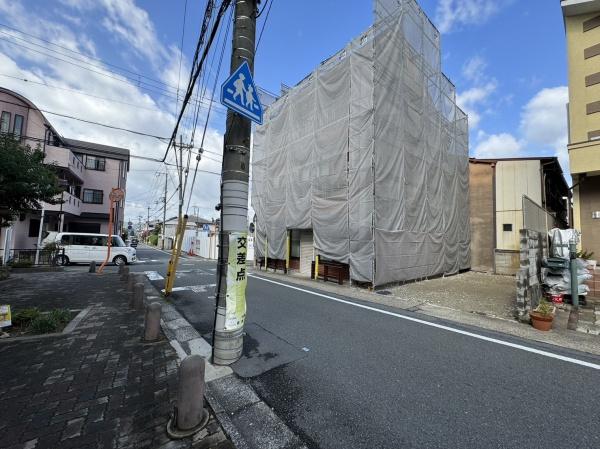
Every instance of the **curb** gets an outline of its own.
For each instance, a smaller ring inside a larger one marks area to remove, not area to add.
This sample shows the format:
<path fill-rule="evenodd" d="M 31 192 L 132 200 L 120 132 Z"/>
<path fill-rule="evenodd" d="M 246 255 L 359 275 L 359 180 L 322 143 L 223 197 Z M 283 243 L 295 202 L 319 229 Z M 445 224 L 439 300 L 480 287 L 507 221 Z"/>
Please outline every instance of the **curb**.
<path fill-rule="evenodd" d="M 144 275 L 146 303 L 157 301 L 162 304 L 161 328 L 180 359 L 197 354 L 205 359 L 205 377 L 206 387 L 205 398 L 213 410 L 220 424 L 237 449 L 262 449 L 267 447 L 271 449 L 307 449 L 302 442 L 275 413 L 267 404 L 260 399 L 251 386 L 242 381 L 229 366 L 216 366 L 209 362 L 212 352 L 212 347 L 184 317 L 164 298 Z"/>
<path fill-rule="evenodd" d="M 30 335 L 17 337 L 13 337 L 0 339 L 0 344 L 3 343 L 29 341 L 49 338 L 66 336 L 74 331 L 80 323 L 88 314 L 92 309 L 95 305 L 90 305 L 84 309 L 79 312 L 65 327 L 62 332 L 48 333 L 49 334 Z"/>

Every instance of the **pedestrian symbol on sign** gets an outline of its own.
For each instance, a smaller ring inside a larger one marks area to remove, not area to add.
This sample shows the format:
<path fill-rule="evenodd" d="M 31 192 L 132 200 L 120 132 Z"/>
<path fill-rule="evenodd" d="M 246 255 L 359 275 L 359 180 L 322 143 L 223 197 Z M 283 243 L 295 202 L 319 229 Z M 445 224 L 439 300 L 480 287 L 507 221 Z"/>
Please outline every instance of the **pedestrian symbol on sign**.
<path fill-rule="evenodd" d="M 248 63 L 244 62 L 223 84 L 221 90 L 221 103 L 242 115 L 259 124 L 262 124 L 263 114 L 262 106 L 258 98 L 256 87 L 254 84 Z"/>

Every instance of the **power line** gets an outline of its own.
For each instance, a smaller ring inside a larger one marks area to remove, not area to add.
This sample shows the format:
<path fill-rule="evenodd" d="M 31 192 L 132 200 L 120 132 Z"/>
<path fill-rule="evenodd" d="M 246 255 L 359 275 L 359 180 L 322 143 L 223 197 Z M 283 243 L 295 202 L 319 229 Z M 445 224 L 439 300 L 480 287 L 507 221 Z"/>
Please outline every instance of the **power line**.
<path fill-rule="evenodd" d="M 178 82 L 177 86 L 176 103 L 176 110 L 178 106 L 179 96 L 180 83 L 182 63 L 183 49 L 186 22 L 187 8 L 187 0 L 185 0 L 184 6 L 183 17 L 182 31 L 180 48 L 179 63 Z"/>
<path fill-rule="evenodd" d="M 202 69 L 204 61 L 213 41 L 220 23 L 221 18 L 231 3 L 231 0 L 223 0 L 220 7 L 208 40 L 202 55 L 190 80 L 186 94 L 183 101 L 181 110 L 178 116 L 177 121 L 167 148 L 163 157 L 163 161 L 165 160 L 168 153 L 176 138 L 179 126 L 180 123 L 187 104 L 189 102 L 190 98 L 193 93 L 193 89 L 197 79 Z"/>
<path fill-rule="evenodd" d="M 15 45 L 50 58 L 54 61 L 60 61 L 105 77 L 137 87 L 148 91 L 156 95 L 162 96 L 166 98 L 177 99 L 174 92 L 159 87 L 122 74 L 116 73 L 109 70 L 104 67 L 93 65 L 86 61 L 82 61 L 93 67 L 101 69 L 106 71 L 99 71 L 76 63 L 71 61 L 54 56 L 2 37 L 0 37 L 0 41 L 4 41 L 13 45 Z M 53 50 L 42 46 L 41 47 L 53 52 Z M 30 42 L 27 42 L 33 45 L 41 45 Z M 13 38 L 19 38 L 15 36 L 9 35 Z M 195 104 L 197 100 L 192 101 Z M 0 33 L 6 34 L 1 31 Z"/>
<path fill-rule="evenodd" d="M 131 70 L 115 64 L 104 61 L 100 58 L 77 51 L 70 48 L 28 33 L 20 29 L 1 23 L 0 22 L 0 27 L 6 28 L 32 38 L 67 51 L 99 62 L 103 65 L 112 67 L 134 75 L 139 78 L 144 78 L 159 84 L 175 89 L 175 87 L 168 84 L 163 81 L 158 80 L 143 74 Z M 52 49 L 37 44 L 37 45 L 50 51 L 52 51 Z M 33 44 L 33 42 L 20 38 L 24 41 Z"/>
<path fill-rule="evenodd" d="M 49 84 L 45 82 L 41 82 L 6 74 L 0 73 L 0 76 L 10 78 L 16 80 L 39 85 L 47 87 L 65 91 L 75 93 L 93 98 L 100 99 L 105 101 L 117 103 L 122 104 L 140 109 L 151 111 L 157 111 L 157 108 L 151 108 L 142 106 L 138 104 L 131 103 L 120 100 L 103 97 L 81 91 L 81 90 L 67 88 Z"/>
<path fill-rule="evenodd" d="M 264 20 L 255 49 L 255 52 L 257 52 L 263 33 L 264 30 L 269 17 L 270 11 L 273 4 L 274 0 L 271 0 L 269 3 L 268 9 Z M 264 9 L 267 5 L 264 5 L 266 6 L 262 8 L 264 12 Z M 258 15 L 262 14 L 262 12 Z"/>
<path fill-rule="evenodd" d="M 217 72 L 219 72 L 222 64 L 224 53 L 226 46 L 227 37 L 229 36 L 229 31 L 233 16 L 233 12 L 231 12 L 224 38 L 220 56 L 218 66 Z M 188 203 L 186 209 L 186 215 L 188 211 L 191 201 L 196 178 L 201 157 L 201 154 L 198 154 L 192 182 L 188 198 Z M 201 141 L 200 146 L 202 148 L 204 144 L 207 128 L 209 121 L 211 109 L 209 106 L 205 122 Z M 216 76 L 215 78 L 211 95 L 211 101 L 214 96 L 218 79 Z M 205 155 L 210 161 L 212 159 Z"/>

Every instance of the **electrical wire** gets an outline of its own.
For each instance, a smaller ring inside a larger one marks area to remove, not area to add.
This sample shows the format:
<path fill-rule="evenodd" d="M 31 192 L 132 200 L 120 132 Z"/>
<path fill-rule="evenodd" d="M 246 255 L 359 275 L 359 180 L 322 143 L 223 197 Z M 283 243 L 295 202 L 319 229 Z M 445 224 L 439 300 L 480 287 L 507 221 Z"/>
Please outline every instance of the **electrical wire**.
<path fill-rule="evenodd" d="M 227 39 L 229 35 L 230 26 L 233 20 L 233 9 L 230 14 L 230 15 L 225 34 L 222 47 L 217 70 L 217 73 L 220 73 L 222 63 L 226 46 Z M 196 159 L 196 164 L 193 178 L 188 198 L 188 203 L 186 209 L 186 214 L 188 213 L 191 202 L 194 187 L 198 170 L 199 163 L 202 156 L 200 152 Z M 200 145 L 201 151 L 204 144 L 207 129 L 210 117 L 211 109 L 209 106 L 206 118 Z M 216 86 L 218 79 L 215 75 L 211 97 L 211 101 L 214 96 L 216 90 Z M 204 156 L 208 158 L 207 159 L 211 160 L 211 157 Z M 218 162 L 218 160 L 212 159 Z"/>
<path fill-rule="evenodd" d="M 170 149 L 175 141 L 181 120 L 186 107 L 193 93 L 193 89 L 197 79 L 202 69 L 204 61 L 213 41 L 220 23 L 221 18 L 230 5 L 231 0 L 223 0 L 220 7 L 208 40 L 201 58 L 198 62 L 192 77 L 182 105 L 181 111 L 178 117 L 170 140 L 162 160 L 164 161 Z"/>
<path fill-rule="evenodd" d="M 175 108 L 177 109 L 178 105 L 181 74 L 182 62 L 183 52 L 183 48 L 185 32 L 186 21 L 187 9 L 187 0 L 185 0 L 184 7 L 183 18 L 182 31 L 180 47 L 179 64 L 178 79 L 176 95 L 176 104 Z"/>
<path fill-rule="evenodd" d="M 30 37 L 34 39 L 62 49 L 74 54 L 82 56 L 88 59 L 94 60 L 99 62 L 103 65 L 115 68 L 122 71 L 135 75 L 136 79 L 144 78 L 157 84 L 165 86 L 174 89 L 176 87 L 162 81 L 118 65 L 107 62 L 97 57 L 85 54 L 81 52 L 45 39 L 24 31 L 15 27 L 0 23 L 0 27 L 15 31 L 22 35 Z M 53 51 L 50 47 L 34 44 L 40 47 L 48 50 Z M 20 38 L 20 40 L 33 44 L 33 42 Z"/>
<path fill-rule="evenodd" d="M 255 54 L 257 53 L 265 27 L 268 20 L 272 5 L 273 5 L 274 1 L 275 0 L 271 0 L 269 3 L 268 9 L 266 13 L 266 16 L 264 20 L 255 49 Z M 263 10 L 264 12 L 264 7 Z"/>

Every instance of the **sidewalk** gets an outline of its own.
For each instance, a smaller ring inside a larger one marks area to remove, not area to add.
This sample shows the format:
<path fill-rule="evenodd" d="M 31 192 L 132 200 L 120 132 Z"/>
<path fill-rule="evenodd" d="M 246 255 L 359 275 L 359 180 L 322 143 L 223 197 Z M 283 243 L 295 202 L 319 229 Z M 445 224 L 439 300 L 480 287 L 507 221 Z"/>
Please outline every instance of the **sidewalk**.
<path fill-rule="evenodd" d="M 24 307 L 84 309 L 91 306 L 87 314 L 71 333 L 29 340 L 0 340 L 0 435 L 0 448 L 154 448 L 231 448 L 212 413 L 207 429 L 200 436 L 210 435 L 210 439 L 172 441 L 167 437 L 165 428 L 176 400 L 178 375 L 178 357 L 167 340 L 152 344 L 144 344 L 140 339 L 143 329 L 143 313 L 129 310 L 125 286 L 116 273 L 95 274 L 66 272 L 18 275 L 18 279 L 0 283 L 0 304 L 11 304 L 13 311 Z"/>

